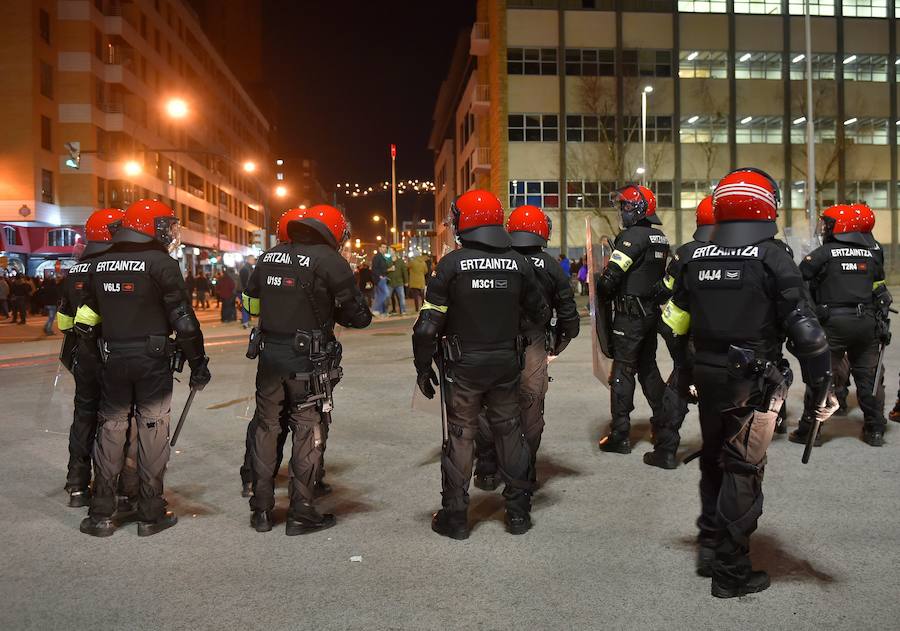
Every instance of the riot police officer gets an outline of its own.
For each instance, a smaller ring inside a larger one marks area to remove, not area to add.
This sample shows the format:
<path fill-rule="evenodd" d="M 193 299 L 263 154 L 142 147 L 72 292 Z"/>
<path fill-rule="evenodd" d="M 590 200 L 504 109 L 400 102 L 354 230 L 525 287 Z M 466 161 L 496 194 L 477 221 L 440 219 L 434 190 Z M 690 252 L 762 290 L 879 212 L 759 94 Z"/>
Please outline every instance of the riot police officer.
<path fill-rule="evenodd" d="M 95 456 L 96 474 L 89 516 L 82 521 L 81 532 L 95 536 L 111 536 L 116 527 L 111 518 L 116 507 L 116 480 L 122 470 L 129 414 L 133 405 L 139 446 L 137 457 L 140 490 L 137 502 L 138 536 L 151 536 L 176 524 L 178 518 L 167 508 L 163 493 L 163 478 L 169 456 L 170 407 L 173 383 L 172 364 L 177 345 L 191 369 L 190 386 L 201 390 L 210 380 L 202 332 L 189 302 L 180 268 L 170 254 L 180 243 L 180 227 L 175 212 L 157 200 L 140 200 L 127 207 L 122 227 L 115 231 L 112 250 L 97 257 L 92 266 L 84 302 L 77 312 L 75 324 L 82 334 L 90 337 L 95 334 L 94 327 L 102 322 L 101 352 L 103 356 L 102 390 Z M 174 343 L 168 336 L 173 332 L 177 335 Z"/>
<path fill-rule="evenodd" d="M 88 280 L 92 260 L 109 249 L 111 245 L 112 232 L 120 226 L 124 217 L 124 211 L 114 208 L 97 210 L 90 215 L 85 225 L 86 244 L 77 263 L 69 269 L 62 288 L 62 296 L 56 316 L 57 325 L 64 335 L 63 348 L 60 356 L 72 373 L 75 384 L 74 413 L 69 435 L 69 456 L 66 486 L 70 507 L 83 507 L 89 504 L 92 467 L 91 455 L 97 428 L 97 415 L 101 391 L 100 381 L 101 363 L 97 346 L 75 334 L 74 327 L 77 310 L 82 303 L 85 285 Z"/>
<path fill-rule="evenodd" d="M 259 315 L 261 339 L 256 385 L 257 424 L 252 449 L 254 488 L 250 502 L 252 527 L 259 533 L 271 530 L 278 437 L 281 430 L 279 419 L 284 406 L 290 406 L 289 423 L 292 435 L 290 506 L 286 528 L 286 535 L 301 535 L 330 527 L 337 523 L 333 514 L 320 514 L 314 507 L 314 487 L 321 464 L 322 434 L 320 412 L 325 409 L 330 413 L 330 393 L 340 356 L 340 346 L 334 338 L 334 323 L 353 328 L 364 328 L 370 324 L 372 316 L 355 282 L 351 268 L 338 252 L 349 234 L 348 224 L 338 209 L 323 204 L 309 209 L 294 209 L 281 217 L 279 231 L 284 227 L 289 239 L 267 251 L 260 257 L 243 294 L 244 307 L 252 315 Z"/>
<path fill-rule="evenodd" d="M 432 530 L 443 536 L 463 540 L 470 534 L 467 522 L 468 488 L 472 473 L 474 442 L 482 409 L 494 437 L 500 474 L 505 479 L 506 527 L 511 534 L 522 534 L 531 528 L 530 512 L 532 491 L 529 450 L 520 423 L 519 383 L 524 345 L 520 336 L 520 317 L 524 315 L 538 328 L 543 328 L 551 316 L 530 261 L 511 248 L 510 237 L 503 227 L 503 210 L 499 200 L 489 191 L 473 190 L 462 195 L 451 205 L 451 219 L 454 231 L 462 247 L 441 258 L 427 284 L 425 301 L 413 329 L 412 340 L 418 387 L 427 398 L 435 396 L 434 384 L 441 387 L 447 418 L 441 459 L 443 508 L 433 515 Z M 436 358 L 440 371 L 440 381 L 431 364 Z"/>
<path fill-rule="evenodd" d="M 807 300 L 800 272 L 782 243 L 775 240 L 777 208 L 780 199 L 777 185 L 767 174 L 755 169 L 739 169 L 721 178 L 714 192 L 715 224 L 708 244 L 699 244 L 685 255 L 670 298 L 663 312 L 663 321 L 678 337 L 676 365 L 685 366 L 688 334 L 695 348 L 693 376 L 698 392 L 703 443 L 701 461 L 698 574 L 712 577 L 711 594 L 726 599 L 764 590 L 770 585 L 765 571 L 753 571 L 749 557 L 750 535 L 755 531 L 763 502 L 761 487 L 766 460 L 765 453 L 771 439 L 780 403 L 790 378 L 777 364 L 785 334 L 789 340 L 788 348 L 800 361 L 804 381 L 816 392 L 810 398 L 810 412 L 823 420 L 834 410 L 823 404 L 830 385 L 830 355 L 825 334 Z"/>
<path fill-rule="evenodd" d="M 658 297 L 659 283 L 664 276 L 669 250 L 669 243 L 664 233 L 654 226 L 662 224 L 656 214 L 656 200 L 652 192 L 645 187 L 631 184 L 615 192 L 611 197 L 620 214 L 623 229 L 615 239 L 609 263 L 597 281 L 598 299 L 598 327 L 611 327 L 611 332 L 607 332 L 612 347 L 613 361 L 609 382 L 610 388 L 611 427 L 609 433 L 600 439 L 599 446 L 602 451 L 626 454 L 631 452 L 630 433 L 630 414 L 634 408 L 635 375 L 639 381 L 653 412 L 651 424 L 655 425 L 662 413 L 662 398 L 665 386 L 656 364 L 657 332 L 659 317 Z M 615 309 L 614 320 L 608 322 L 609 304 Z"/>
<path fill-rule="evenodd" d="M 838 204 L 825 210 L 820 218 L 820 229 L 824 244 L 806 256 L 800 265 L 800 270 L 809 287 L 819 318 L 827 334 L 833 364 L 840 364 L 846 354 L 856 387 L 858 401 L 864 415 L 863 440 L 871 446 L 882 446 L 885 427 L 883 387 L 875 382 L 881 344 L 888 337 L 887 316 L 891 299 L 885 283 L 883 267 L 871 249 L 875 244 L 867 222 L 859 208 Z M 812 419 L 805 415 L 789 438 L 793 442 L 805 443 L 812 426 Z M 815 436 L 815 444 L 821 444 L 820 436 Z M 847 378 L 842 376 L 842 383 L 846 384 Z"/>
<path fill-rule="evenodd" d="M 558 262 L 545 252 L 551 229 L 551 220 L 539 207 L 527 205 L 515 209 L 509 216 L 506 227 L 514 249 L 525 257 L 531 263 L 548 305 L 552 308 L 555 318 L 554 324 L 537 325 L 524 318 L 521 332 L 527 340 L 524 364 L 520 379 L 521 425 L 532 457 L 532 475 L 536 476 L 535 465 L 544 425 L 544 400 L 549 386 L 548 355 L 557 356 L 579 332 L 580 321 L 569 279 Z M 479 432 L 476 438 L 475 486 L 485 490 L 495 490 L 500 482 L 497 472 L 496 451 L 487 420 L 483 416 L 479 423 Z"/>
<path fill-rule="evenodd" d="M 644 454 L 643 461 L 648 465 L 666 469 L 676 469 L 678 464 L 675 456 L 680 442 L 680 429 L 688 410 L 689 388 L 692 383 L 692 375 L 690 359 L 686 365 L 674 367 L 669 377 L 662 399 L 662 412 L 656 422 L 654 429 L 654 449 Z M 692 240 L 679 247 L 669 261 L 665 275 L 661 282 L 662 286 L 658 293 L 661 303 L 669 299 L 682 266 L 696 248 L 708 242 L 715 222 L 712 196 L 708 196 L 701 201 L 696 210 L 696 227 Z M 670 328 L 661 323 L 659 329 L 673 358 L 677 352 L 674 346 L 680 343 L 675 339 Z"/>

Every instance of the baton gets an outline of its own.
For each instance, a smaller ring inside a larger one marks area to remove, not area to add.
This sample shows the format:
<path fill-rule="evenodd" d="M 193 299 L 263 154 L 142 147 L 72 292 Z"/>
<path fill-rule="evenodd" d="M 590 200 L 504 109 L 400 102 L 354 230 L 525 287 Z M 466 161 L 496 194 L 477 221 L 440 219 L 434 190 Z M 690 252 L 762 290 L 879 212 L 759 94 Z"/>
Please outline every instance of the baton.
<path fill-rule="evenodd" d="M 883 342 L 880 347 L 878 362 L 873 388 L 872 395 L 877 397 L 879 389 L 880 383 L 883 376 L 884 368 L 884 356 L 886 347 Z"/>
<path fill-rule="evenodd" d="M 448 424 L 446 411 L 446 407 L 445 407 L 448 396 L 445 390 L 446 386 L 444 372 L 443 359 L 441 358 L 439 353 L 436 358 L 436 362 L 438 367 L 439 381 L 440 404 L 441 410 L 442 432 L 442 443 L 445 447 L 449 439 Z"/>
<path fill-rule="evenodd" d="M 174 447 L 178 438 L 195 396 L 198 390 L 195 388 L 191 388 L 189 395 L 179 419 L 174 432 L 170 443 L 170 447 Z"/>
<path fill-rule="evenodd" d="M 808 463 L 814 446 L 814 442 L 819 431 L 822 422 L 823 421 L 817 418 L 813 423 L 810 433 L 808 434 L 801 461 L 804 465 Z M 831 387 L 830 385 L 825 388 L 823 396 L 818 401 L 817 410 L 826 404 Z M 829 372 L 826 383 L 831 384 L 831 375 Z"/>
<path fill-rule="evenodd" d="M 683 460 L 683 464 L 686 465 L 698 458 L 702 455 L 702 449 L 693 453 L 688 456 Z"/>

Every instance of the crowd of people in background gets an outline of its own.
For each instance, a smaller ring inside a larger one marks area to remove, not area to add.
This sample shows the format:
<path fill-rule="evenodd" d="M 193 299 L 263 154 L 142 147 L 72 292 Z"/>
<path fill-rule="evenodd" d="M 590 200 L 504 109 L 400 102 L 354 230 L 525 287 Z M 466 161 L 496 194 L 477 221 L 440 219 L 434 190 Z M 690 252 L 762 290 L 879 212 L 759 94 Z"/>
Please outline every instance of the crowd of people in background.
<path fill-rule="evenodd" d="M 22 325 L 26 324 L 29 315 L 40 317 L 46 314 L 47 318 L 43 328 L 46 335 L 54 335 L 53 326 L 58 302 L 60 298 L 60 287 L 61 279 L 54 275 L 43 278 L 16 274 L 5 276 L 0 276 L 0 319 L 8 323 Z"/>
<path fill-rule="evenodd" d="M 215 299 L 216 304 L 215 308 L 220 310 L 220 321 L 225 322 L 236 322 L 240 311 L 242 327 L 247 328 L 249 324 L 250 316 L 241 306 L 241 292 L 246 285 L 257 260 L 253 255 L 247 257 L 238 269 L 226 268 L 208 276 L 203 270 L 196 273 L 188 272 L 185 278 L 185 282 L 189 298 L 193 304 L 195 310 L 206 310 L 211 309 L 211 299 Z"/>
<path fill-rule="evenodd" d="M 359 288 L 374 314 L 380 317 L 406 314 L 408 298 L 412 300 L 417 312 L 424 301 L 425 277 L 431 273 L 433 262 L 429 255 L 416 251 L 409 255 L 404 254 L 403 246 L 399 244 L 389 247 L 385 244 L 381 244 L 373 256 L 370 265 L 363 261 L 357 266 L 356 273 Z"/>

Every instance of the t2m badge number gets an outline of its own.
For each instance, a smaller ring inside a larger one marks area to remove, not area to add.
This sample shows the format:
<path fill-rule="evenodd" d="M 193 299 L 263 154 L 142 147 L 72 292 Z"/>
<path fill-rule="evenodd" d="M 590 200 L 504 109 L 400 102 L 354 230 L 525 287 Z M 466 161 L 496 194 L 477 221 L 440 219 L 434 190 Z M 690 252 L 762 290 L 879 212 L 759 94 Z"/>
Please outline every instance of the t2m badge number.
<path fill-rule="evenodd" d="M 472 289 L 506 289 L 508 286 L 508 281 L 505 279 L 488 279 L 472 278 Z"/>

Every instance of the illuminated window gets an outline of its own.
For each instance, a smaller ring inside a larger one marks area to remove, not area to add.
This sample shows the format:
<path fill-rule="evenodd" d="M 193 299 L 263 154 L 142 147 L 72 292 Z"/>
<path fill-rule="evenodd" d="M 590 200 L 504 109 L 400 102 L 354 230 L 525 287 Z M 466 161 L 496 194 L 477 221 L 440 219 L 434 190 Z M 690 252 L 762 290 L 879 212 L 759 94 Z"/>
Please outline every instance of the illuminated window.
<path fill-rule="evenodd" d="M 680 197 L 680 207 L 686 209 L 695 209 L 703 199 L 712 194 L 717 182 L 715 181 L 710 182 L 702 181 L 682 181 Z"/>
<path fill-rule="evenodd" d="M 782 79 L 782 57 L 781 53 L 765 52 L 737 52 L 735 62 L 735 79 Z"/>
<path fill-rule="evenodd" d="M 808 0 L 810 15 L 830 16 L 834 16 L 834 0 Z M 795 15 L 804 15 L 805 11 L 804 0 L 789 0 L 789 13 Z"/>
<path fill-rule="evenodd" d="M 889 120 L 886 118 L 875 118 L 868 117 L 860 118 L 851 124 L 845 126 L 845 141 L 857 144 L 882 145 L 888 144 L 888 138 Z"/>
<path fill-rule="evenodd" d="M 842 4 L 843 10 L 844 17 L 887 17 L 887 0 L 843 0 Z"/>
<path fill-rule="evenodd" d="M 834 54 L 812 54 L 812 75 L 814 80 L 819 79 L 829 80 L 835 78 L 836 59 Z M 790 78 L 793 80 L 805 80 L 807 66 L 805 53 L 791 53 L 790 68 Z"/>
<path fill-rule="evenodd" d="M 557 50 L 553 48 L 509 48 L 507 54 L 507 72 L 511 75 L 557 75 Z"/>
<path fill-rule="evenodd" d="M 567 76 L 615 76 L 615 52 L 611 49 L 592 49 L 570 48 L 565 50 L 565 71 Z"/>
<path fill-rule="evenodd" d="M 648 143 L 655 143 L 672 142 L 672 116 L 647 116 L 647 120 L 646 139 Z M 641 142 L 641 116 L 624 116 L 623 120 L 625 137 L 624 142 Z"/>
<path fill-rule="evenodd" d="M 41 169 L 41 198 L 44 203 L 54 203 L 54 188 L 53 173 L 50 171 Z"/>
<path fill-rule="evenodd" d="M 727 9 L 727 2 L 717 0 L 707 1 L 683 0 L 679 0 L 677 9 L 681 12 L 708 13 L 725 13 Z"/>
<path fill-rule="evenodd" d="M 782 136 L 783 122 L 781 116 L 739 116 L 736 126 L 736 144 L 782 144 Z"/>
<path fill-rule="evenodd" d="M 689 51 L 680 52 L 679 77 L 684 78 L 709 78 L 726 79 L 728 75 L 727 53 L 718 51 Z"/>
<path fill-rule="evenodd" d="M 78 238 L 78 233 L 71 229 L 64 228 L 62 229 L 52 229 L 47 232 L 47 243 L 48 247 L 67 247 L 74 246 Z"/>
<path fill-rule="evenodd" d="M 735 13 L 755 14 L 781 14 L 781 0 L 734 0 L 734 9 Z"/>
<path fill-rule="evenodd" d="M 509 114 L 508 119 L 508 136 L 510 142 L 525 142 L 557 141 L 559 135 L 558 124 L 558 116 L 554 114 Z"/>
<path fill-rule="evenodd" d="M 510 208 L 515 208 L 524 205 L 534 205 L 541 208 L 559 208 L 559 181 L 511 180 L 509 184 L 509 192 Z"/>
<path fill-rule="evenodd" d="M 843 68 L 844 79 L 848 80 L 882 82 L 887 82 L 888 64 L 888 57 L 885 55 L 861 55 L 847 54 L 844 59 Z"/>
<path fill-rule="evenodd" d="M 7 246 L 14 246 L 19 244 L 17 237 L 17 233 L 16 229 L 10 226 L 3 226 L 4 239 Z"/>
<path fill-rule="evenodd" d="M 602 139 L 605 143 L 615 137 L 615 117 L 611 116 L 600 117 L 589 115 L 566 115 L 566 140 L 572 142 L 597 142 Z"/>
<path fill-rule="evenodd" d="M 822 208 L 826 208 L 836 204 L 837 196 L 837 185 L 836 181 L 828 181 L 826 182 L 817 184 L 816 196 L 817 200 L 816 205 Z M 804 180 L 799 180 L 792 183 L 791 192 L 791 202 L 792 208 L 801 209 L 806 207 L 806 189 Z"/>
<path fill-rule="evenodd" d="M 672 55 L 670 50 L 632 49 L 624 49 L 622 53 L 622 72 L 624 76 L 657 77 L 672 77 Z"/>
<path fill-rule="evenodd" d="M 820 118 L 814 120 L 814 139 L 816 144 L 823 144 L 834 143 L 836 140 L 836 133 L 835 120 L 831 118 Z M 805 123 L 806 119 L 802 116 L 798 116 L 793 120 L 791 128 L 791 144 L 806 144 L 806 139 L 807 127 Z"/>
<path fill-rule="evenodd" d="M 276 180 L 281 181 L 285 180 L 284 179 L 284 173 L 279 172 L 277 173 L 276 174 Z"/>
<path fill-rule="evenodd" d="M 724 116 L 705 116 L 694 115 L 682 117 L 680 132 L 680 139 L 682 143 L 704 143 L 723 144 L 728 143 L 728 122 Z"/>
<path fill-rule="evenodd" d="M 885 209 L 889 207 L 888 198 L 889 185 L 888 181 L 847 181 L 845 188 L 845 196 L 850 203 L 861 202 L 866 204 L 873 209 Z"/>
<path fill-rule="evenodd" d="M 608 195 L 609 191 L 615 189 L 615 183 L 611 182 L 602 183 L 587 181 L 568 181 L 566 185 L 566 190 L 567 208 L 601 208 L 601 185 L 605 194 Z"/>

